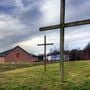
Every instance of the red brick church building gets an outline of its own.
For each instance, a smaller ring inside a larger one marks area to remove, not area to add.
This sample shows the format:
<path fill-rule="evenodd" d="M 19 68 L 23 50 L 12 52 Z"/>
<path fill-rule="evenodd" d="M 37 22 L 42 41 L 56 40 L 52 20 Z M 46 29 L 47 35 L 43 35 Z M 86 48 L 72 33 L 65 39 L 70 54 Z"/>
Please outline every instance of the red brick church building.
<path fill-rule="evenodd" d="M 5 51 L 1 53 L 0 54 L 0 63 L 6 63 L 4 62 L 8 63 L 12 63 L 23 62 L 33 62 L 38 60 L 38 58 L 36 56 L 29 53 L 22 48 L 18 46 L 17 46 L 12 49 Z"/>

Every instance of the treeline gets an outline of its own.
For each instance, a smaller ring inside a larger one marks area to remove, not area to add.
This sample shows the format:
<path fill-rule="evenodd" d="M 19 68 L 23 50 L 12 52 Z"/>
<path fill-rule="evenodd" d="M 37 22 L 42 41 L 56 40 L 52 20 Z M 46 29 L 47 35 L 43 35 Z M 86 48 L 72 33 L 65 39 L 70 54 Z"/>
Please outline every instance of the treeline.
<path fill-rule="evenodd" d="M 68 52 L 70 59 L 71 60 L 90 60 L 90 41 L 83 50 L 74 49 Z"/>
<path fill-rule="evenodd" d="M 90 60 L 90 42 L 89 42 L 84 49 L 80 50 L 81 49 L 75 49 L 64 51 L 64 55 L 68 55 L 69 56 L 69 60 L 73 61 L 74 60 Z M 61 53 L 57 50 L 52 51 L 54 52 L 48 53 L 52 55 L 53 53 L 53 55 Z"/>
<path fill-rule="evenodd" d="M 80 60 L 90 60 L 90 42 L 89 42 L 84 49 L 80 50 L 81 49 L 75 49 L 64 51 L 64 55 L 68 55 L 69 57 L 69 59 L 70 61 L 77 60 L 75 61 Z M 60 53 L 59 50 L 53 50 L 53 51 L 47 54 L 47 56 L 50 55 L 56 55 Z M 43 55 L 39 55 L 38 58 L 38 59 L 42 61 L 43 59 Z"/>

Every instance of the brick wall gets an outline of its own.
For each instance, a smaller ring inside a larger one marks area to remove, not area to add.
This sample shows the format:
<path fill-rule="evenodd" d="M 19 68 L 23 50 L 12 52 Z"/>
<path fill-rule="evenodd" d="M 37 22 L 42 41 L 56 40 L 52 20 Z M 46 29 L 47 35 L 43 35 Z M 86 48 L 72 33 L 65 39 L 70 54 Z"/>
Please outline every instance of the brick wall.
<path fill-rule="evenodd" d="M 5 62 L 13 62 L 11 63 L 18 62 L 32 62 L 36 60 L 38 58 L 31 57 L 33 56 L 29 54 L 24 51 L 20 48 L 16 48 L 15 50 L 11 51 L 12 52 L 8 54 L 5 58 Z"/>
<path fill-rule="evenodd" d="M 0 57 L 0 63 L 4 63 L 4 57 Z"/>

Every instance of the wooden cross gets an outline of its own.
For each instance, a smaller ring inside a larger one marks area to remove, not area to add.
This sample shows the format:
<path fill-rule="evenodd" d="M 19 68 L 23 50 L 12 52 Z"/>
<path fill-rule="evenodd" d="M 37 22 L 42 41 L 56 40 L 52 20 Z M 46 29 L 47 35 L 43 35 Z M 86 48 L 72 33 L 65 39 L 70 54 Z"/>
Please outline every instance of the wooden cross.
<path fill-rule="evenodd" d="M 60 70 L 61 74 L 60 72 L 61 76 L 61 80 L 63 83 L 64 79 L 64 29 L 67 27 L 79 26 L 80 25 L 90 24 L 90 19 L 78 21 L 65 23 L 65 0 L 61 0 L 61 4 L 60 13 L 60 24 L 56 25 L 46 26 L 47 27 L 42 27 L 38 30 L 43 31 L 49 30 L 56 29 L 60 28 L 60 54 L 61 58 L 60 63 Z"/>
<path fill-rule="evenodd" d="M 53 43 L 47 43 L 46 40 L 46 36 L 44 36 L 44 44 L 38 44 L 38 46 L 44 46 L 44 71 L 46 71 L 46 55 L 47 57 L 46 52 L 46 46 L 49 45 L 53 45 Z"/>

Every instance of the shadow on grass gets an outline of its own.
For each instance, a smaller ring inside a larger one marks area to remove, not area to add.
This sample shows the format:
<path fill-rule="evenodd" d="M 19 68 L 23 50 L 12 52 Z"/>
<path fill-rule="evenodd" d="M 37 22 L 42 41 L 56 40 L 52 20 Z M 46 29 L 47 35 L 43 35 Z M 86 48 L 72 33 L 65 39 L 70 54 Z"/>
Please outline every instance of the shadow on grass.
<path fill-rule="evenodd" d="M 16 87 L 12 87 L 0 88 L 0 90 L 49 90 L 41 87 L 43 86 L 18 86 Z"/>
<path fill-rule="evenodd" d="M 60 88 L 59 86 L 56 90 L 90 90 L 90 83 L 86 81 L 83 85 L 72 83 L 74 82 L 67 81 L 62 82 L 64 83 L 60 83 Z M 41 85 L 42 86 L 36 85 L 31 85 L 33 86 L 29 85 L 17 85 L 15 86 L 5 86 L 5 88 L 0 88 L 0 90 L 54 90 L 56 89 L 50 89 L 50 86 L 49 89 L 47 85 L 46 87 Z"/>
<path fill-rule="evenodd" d="M 42 65 L 42 63 L 34 63 L 24 64 L 20 63 L 22 64 L 18 63 L 20 64 L 0 64 L 0 72 L 5 72 L 6 71 L 18 69 L 23 68 L 35 66 Z"/>
<path fill-rule="evenodd" d="M 64 81 L 61 85 L 61 90 L 90 90 L 90 82 L 86 81 L 85 81 L 82 85 L 74 83 L 70 81 Z"/>

